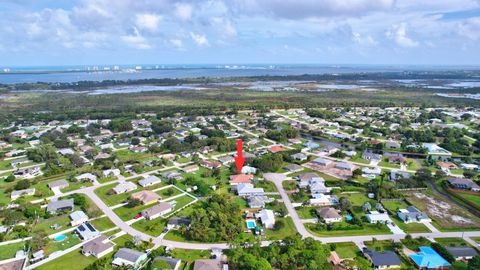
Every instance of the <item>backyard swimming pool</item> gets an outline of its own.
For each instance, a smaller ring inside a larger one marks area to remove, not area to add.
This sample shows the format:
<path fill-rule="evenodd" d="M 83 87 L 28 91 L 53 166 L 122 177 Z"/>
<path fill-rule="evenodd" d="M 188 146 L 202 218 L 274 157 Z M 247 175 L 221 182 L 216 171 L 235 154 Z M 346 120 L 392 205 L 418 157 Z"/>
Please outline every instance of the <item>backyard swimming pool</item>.
<path fill-rule="evenodd" d="M 53 240 L 57 242 L 64 241 L 67 237 L 64 235 L 60 235 L 53 238 Z"/>
<path fill-rule="evenodd" d="M 248 220 L 246 221 L 247 227 L 248 229 L 252 229 L 256 228 L 256 225 L 255 220 Z"/>

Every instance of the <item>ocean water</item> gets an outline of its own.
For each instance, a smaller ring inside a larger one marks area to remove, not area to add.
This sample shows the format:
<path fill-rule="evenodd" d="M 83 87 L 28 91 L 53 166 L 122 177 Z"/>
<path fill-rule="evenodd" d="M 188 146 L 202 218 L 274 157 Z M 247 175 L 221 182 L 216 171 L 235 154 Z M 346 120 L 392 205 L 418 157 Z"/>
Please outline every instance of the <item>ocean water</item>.
<path fill-rule="evenodd" d="M 124 80 L 131 80 L 161 78 L 182 78 L 205 77 L 218 78 L 231 77 L 262 76 L 266 75 L 275 76 L 297 75 L 310 74 L 334 74 L 368 72 L 398 72 L 406 70 L 451 70 L 453 67 L 427 67 L 405 66 L 372 66 L 368 65 L 346 66 L 320 65 L 248 65 L 244 66 L 226 65 L 210 65 L 168 66 L 150 65 L 148 66 L 100 66 L 96 67 L 78 66 L 52 67 L 0 67 L 0 83 L 6 84 L 46 82 L 53 83 L 70 83 L 80 81 Z"/>

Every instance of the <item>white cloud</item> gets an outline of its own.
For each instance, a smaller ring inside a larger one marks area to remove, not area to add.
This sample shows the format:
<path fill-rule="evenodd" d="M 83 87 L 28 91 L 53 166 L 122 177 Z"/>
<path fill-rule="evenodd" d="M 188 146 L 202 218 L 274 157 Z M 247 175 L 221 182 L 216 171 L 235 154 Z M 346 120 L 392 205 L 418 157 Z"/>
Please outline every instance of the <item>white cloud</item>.
<path fill-rule="evenodd" d="M 392 9 L 396 1 L 394 0 L 344 0 L 340 1 L 336 0 L 259 0 L 236 0 L 235 2 L 237 10 L 257 13 L 270 14 L 278 17 L 290 19 L 301 19 L 342 16 L 360 16 L 372 12 Z"/>
<path fill-rule="evenodd" d="M 352 33 L 352 40 L 357 44 L 364 46 L 375 46 L 379 43 L 370 35 L 363 35 L 357 32 L 353 32 L 355 33 Z"/>
<path fill-rule="evenodd" d="M 405 23 L 402 23 L 398 25 L 394 25 L 391 30 L 390 30 L 386 33 L 387 37 L 395 41 L 397 45 L 407 48 L 417 47 L 420 43 L 416 41 L 409 37 L 408 38 L 407 31 L 407 27 Z"/>
<path fill-rule="evenodd" d="M 121 36 L 122 41 L 126 43 L 128 46 L 139 49 L 148 49 L 152 48 L 152 47 L 145 38 L 141 35 L 136 27 L 133 28 L 133 33 L 126 35 Z"/>
<path fill-rule="evenodd" d="M 480 17 L 475 17 L 477 18 L 472 18 L 462 22 L 458 24 L 458 34 L 471 40 L 475 41 L 480 40 Z"/>
<path fill-rule="evenodd" d="M 171 45 L 177 49 L 183 49 L 184 47 L 183 41 L 181 39 L 173 38 L 174 39 L 170 39 L 169 42 Z"/>
<path fill-rule="evenodd" d="M 198 34 L 193 32 L 190 32 L 190 35 L 193 41 L 199 46 L 209 46 L 209 44 L 208 40 L 206 36 L 202 34 Z"/>
<path fill-rule="evenodd" d="M 211 22 L 214 28 L 219 31 L 222 35 L 229 36 L 236 36 L 237 34 L 237 30 L 232 21 L 226 18 L 222 17 L 211 17 Z"/>
<path fill-rule="evenodd" d="M 179 19 L 183 21 L 187 21 L 191 20 L 193 12 L 193 8 L 192 5 L 185 3 L 179 3 L 175 5 L 175 14 Z"/>
<path fill-rule="evenodd" d="M 144 13 L 140 14 L 136 14 L 136 26 L 140 29 L 144 29 L 152 32 L 156 32 L 158 29 L 159 24 L 162 18 L 161 16 L 156 14 L 150 13 Z"/>

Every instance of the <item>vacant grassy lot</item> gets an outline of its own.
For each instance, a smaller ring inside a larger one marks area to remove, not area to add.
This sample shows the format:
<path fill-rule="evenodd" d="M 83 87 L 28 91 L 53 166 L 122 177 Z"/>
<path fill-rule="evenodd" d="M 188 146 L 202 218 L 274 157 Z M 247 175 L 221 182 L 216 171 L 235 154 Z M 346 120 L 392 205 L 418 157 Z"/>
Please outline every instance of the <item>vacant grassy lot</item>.
<path fill-rule="evenodd" d="M 345 243 L 336 243 L 335 246 L 336 247 L 335 250 L 341 259 L 352 259 L 356 257 L 358 251 L 359 252 L 360 251 L 356 245 L 352 242 L 347 242 Z"/>
<path fill-rule="evenodd" d="M 22 242 L 18 242 L 20 243 L 16 243 L 0 246 L 0 260 L 8 259 L 11 258 L 15 257 L 16 252 L 24 249 L 24 243 Z"/>

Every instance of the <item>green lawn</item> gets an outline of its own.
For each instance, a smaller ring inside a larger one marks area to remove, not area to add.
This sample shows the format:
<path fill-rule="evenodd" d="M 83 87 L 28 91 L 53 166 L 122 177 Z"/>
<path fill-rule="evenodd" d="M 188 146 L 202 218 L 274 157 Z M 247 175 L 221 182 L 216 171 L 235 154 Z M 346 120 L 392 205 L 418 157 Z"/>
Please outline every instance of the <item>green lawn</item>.
<path fill-rule="evenodd" d="M 295 190 L 297 187 L 297 181 L 293 180 L 285 180 L 287 181 L 283 181 L 282 184 L 283 188 L 288 191 L 289 190 Z"/>
<path fill-rule="evenodd" d="M 91 221 L 91 223 L 97 230 L 102 231 L 115 227 L 115 226 L 111 220 L 107 217 L 102 217 L 104 218 L 101 218 Z"/>
<path fill-rule="evenodd" d="M 198 259 L 206 259 L 210 258 L 210 255 L 211 251 L 207 250 L 197 250 L 177 249 L 173 249 L 171 252 L 171 256 L 175 258 L 177 258 L 183 261 L 191 262 Z"/>
<path fill-rule="evenodd" d="M 455 193 L 458 195 L 466 199 L 479 207 L 480 207 L 480 194 L 476 195 L 472 194 L 459 193 Z"/>
<path fill-rule="evenodd" d="M 155 204 L 152 204 L 148 205 L 139 205 L 135 207 L 129 208 L 131 207 L 124 206 L 114 209 L 114 211 L 122 220 L 127 221 L 133 219 L 135 215 L 139 214 L 142 211 L 153 206 Z"/>
<path fill-rule="evenodd" d="M 66 229 L 71 228 L 70 223 L 70 219 L 68 214 L 64 214 L 64 215 L 52 217 L 46 220 L 42 220 L 37 224 L 34 226 L 33 230 L 34 234 L 35 232 L 44 231 L 48 234 L 52 234 Z M 58 225 L 62 226 L 59 230 L 55 230 L 50 227 L 55 224 L 59 224 Z"/>
<path fill-rule="evenodd" d="M 42 270 L 52 270 L 63 269 L 67 268 L 70 270 L 80 270 L 84 269 L 89 265 L 93 263 L 97 259 L 92 256 L 86 256 L 82 255 L 80 249 L 77 249 L 58 258 L 54 260 L 40 266 L 35 269 Z"/>
<path fill-rule="evenodd" d="M 351 259 L 356 257 L 357 252 L 359 252 L 360 251 L 356 245 L 352 242 L 347 242 L 345 243 L 336 243 L 335 245 L 336 249 L 335 250 L 341 259 Z"/>
<path fill-rule="evenodd" d="M 308 231 L 315 235 L 323 237 L 336 236 L 347 236 L 366 235 L 387 234 L 391 234 L 391 232 L 385 224 L 379 227 L 375 224 L 363 224 L 363 228 L 359 229 L 339 230 L 324 230 L 320 231 L 316 229 L 316 224 L 308 223 L 304 225 Z"/>
<path fill-rule="evenodd" d="M 0 246 L 0 260 L 9 259 L 15 257 L 16 252 L 24 249 L 24 242 L 18 242 L 20 243 L 16 243 Z"/>
<path fill-rule="evenodd" d="M 298 207 L 294 209 L 296 209 L 297 213 L 301 219 L 310 219 L 317 218 L 316 211 L 317 208 L 315 207 Z"/>
<path fill-rule="evenodd" d="M 133 191 L 128 193 L 116 194 L 108 195 L 109 191 L 116 186 L 117 186 L 117 183 L 116 183 L 104 186 L 95 189 L 95 193 L 109 206 L 113 206 L 121 203 L 127 200 L 131 194 L 138 191 L 139 190 L 135 190 Z"/>
<path fill-rule="evenodd" d="M 389 163 L 389 162 L 382 161 L 378 163 L 378 166 L 390 168 L 394 168 L 399 169 L 400 167 L 400 165 L 394 164 Z"/>
<path fill-rule="evenodd" d="M 435 238 L 435 241 L 445 246 L 470 246 L 464 239 L 460 238 L 451 237 L 449 238 Z"/>
<path fill-rule="evenodd" d="M 404 201 L 394 201 L 382 200 L 382 205 L 387 209 L 396 214 L 398 208 L 399 209 L 404 209 L 408 207 L 409 205 Z"/>
<path fill-rule="evenodd" d="M 397 226 L 405 232 L 408 233 L 427 233 L 431 231 L 423 224 L 421 223 L 415 223 L 417 222 L 411 223 L 405 223 L 396 216 L 395 215 L 392 219 Z"/>
<path fill-rule="evenodd" d="M 363 193 L 343 193 L 336 195 L 339 197 L 337 198 L 345 197 L 349 199 L 353 205 L 361 206 L 362 205 L 366 202 L 370 201 L 370 199 Z M 374 204 L 371 205 L 374 206 Z"/>
<path fill-rule="evenodd" d="M 148 234 L 156 237 L 160 235 L 165 228 L 166 226 L 166 220 L 161 218 L 156 218 L 158 219 L 150 220 L 146 220 L 144 219 L 136 222 L 132 224 L 132 227 L 138 230 Z"/>
<path fill-rule="evenodd" d="M 170 188 L 165 188 L 156 192 L 159 195 L 163 198 L 166 198 L 177 195 L 182 193 L 177 189 L 173 187 L 168 187 Z"/>
<path fill-rule="evenodd" d="M 68 233 L 70 234 L 66 234 L 67 238 L 64 241 L 58 242 L 51 240 L 48 243 L 44 249 L 44 250 L 46 254 L 50 254 L 57 251 L 65 250 L 76 245 L 80 243 L 81 241 L 78 236 L 77 236 L 72 233 Z"/>
<path fill-rule="evenodd" d="M 289 217 L 285 218 L 281 218 L 277 217 L 276 222 L 280 221 L 284 223 L 283 227 L 277 230 L 273 229 L 265 229 L 265 236 L 266 236 L 265 240 L 280 240 L 286 238 L 287 236 L 291 236 L 295 234 L 296 233 L 296 229 L 292 219 Z"/>
<path fill-rule="evenodd" d="M 348 161 L 359 163 L 366 164 L 370 164 L 370 161 L 368 160 L 362 159 L 362 158 L 358 156 L 355 156 L 349 159 L 351 160 Z"/>
<path fill-rule="evenodd" d="M 393 242 L 388 240 L 380 241 L 376 240 L 378 241 L 365 241 L 364 243 L 367 247 L 368 248 L 372 250 L 377 250 L 375 251 L 381 252 L 389 250 L 391 251 L 394 250 L 393 243 Z"/>
<path fill-rule="evenodd" d="M 410 239 L 402 239 L 401 241 L 405 246 L 411 250 L 416 251 L 418 251 L 420 246 L 430 246 L 431 244 L 431 242 L 426 238 L 414 238 Z"/>

